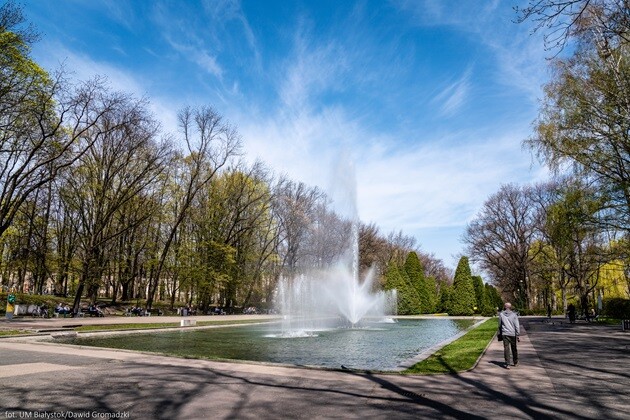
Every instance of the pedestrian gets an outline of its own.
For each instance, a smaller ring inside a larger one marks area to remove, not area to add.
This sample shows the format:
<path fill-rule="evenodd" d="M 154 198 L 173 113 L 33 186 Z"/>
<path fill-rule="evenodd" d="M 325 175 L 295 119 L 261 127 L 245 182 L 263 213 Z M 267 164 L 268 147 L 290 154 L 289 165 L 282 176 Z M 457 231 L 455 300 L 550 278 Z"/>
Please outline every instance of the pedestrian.
<path fill-rule="evenodd" d="M 569 304 L 567 309 L 568 313 L 568 316 L 571 324 L 575 322 L 576 314 L 576 310 L 574 305 L 573 304 Z"/>
<path fill-rule="evenodd" d="M 518 360 L 517 341 L 520 341 L 520 327 L 517 313 L 512 311 L 512 307 L 511 303 L 507 302 L 504 305 L 504 310 L 499 315 L 499 334 L 501 334 L 503 339 L 504 351 L 505 368 L 510 370 L 510 359 L 512 359 L 514 367 L 518 365 Z"/>

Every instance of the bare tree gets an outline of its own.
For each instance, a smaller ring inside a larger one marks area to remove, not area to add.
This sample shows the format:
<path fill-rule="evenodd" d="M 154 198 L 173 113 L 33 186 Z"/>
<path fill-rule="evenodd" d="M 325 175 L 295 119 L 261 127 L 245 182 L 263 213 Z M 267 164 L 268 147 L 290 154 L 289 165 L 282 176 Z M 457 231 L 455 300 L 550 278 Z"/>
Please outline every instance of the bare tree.
<path fill-rule="evenodd" d="M 489 273 L 493 282 L 501 287 L 503 291 L 511 294 L 514 299 L 521 304 L 530 306 L 531 287 L 530 278 L 531 262 L 537 255 L 531 252 L 533 243 L 538 237 L 538 219 L 539 215 L 532 206 L 530 188 L 523 188 L 513 185 L 503 185 L 499 191 L 486 200 L 480 212 L 469 224 L 463 239 L 473 260 L 484 270 Z"/>
<path fill-rule="evenodd" d="M 444 262 L 433 254 L 426 253 L 422 251 L 417 251 L 417 253 L 425 273 L 425 276 L 434 278 L 439 284 L 446 283 L 450 282 L 453 277 L 454 273 L 444 265 Z"/>
<path fill-rule="evenodd" d="M 392 263 L 398 266 L 402 266 L 409 252 L 414 251 L 416 247 L 416 238 L 406 235 L 401 231 L 397 232 L 391 232 L 387 237 L 389 250 L 388 263 Z"/>
<path fill-rule="evenodd" d="M 151 308 L 160 280 L 168 254 L 179 227 L 186 217 L 197 195 L 231 159 L 240 153 L 241 139 L 234 127 L 224 121 L 220 114 L 210 107 L 192 108 L 186 107 L 178 115 L 179 126 L 189 154 L 182 161 L 182 171 L 177 175 L 181 178 L 182 194 L 177 197 L 175 218 L 167 228 L 166 237 L 159 254 L 157 266 L 150 279 L 149 292 L 146 305 L 147 309 Z"/>
<path fill-rule="evenodd" d="M 90 145 L 90 149 L 78 159 L 71 175 L 65 177 L 66 186 L 72 192 L 66 196 L 66 204 L 74 209 L 79 217 L 79 227 L 80 255 L 82 263 L 81 274 L 74 301 L 74 312 L 78 310 L 83 292 L 86 286 L 89 298 L 96 299 L 105 268 L 112 257 L 111 253 L 119 236 L 148 217 L 141 212 L 122 223 L 118 223 L 121 212 L 127 204 L 147 190 L 166 167 L 170 154 L 170 147 L 168 143 L 159 144 L 156 140 L 159 126 L 147 111 L 145 101 L 113 95 L 122 99 L 117 109 L 107 111 L 84 137 Z"/>
<path fill-rule="evenodd" d="M 105 94 L 104 80 L 96 79 L 80 84 L 77 88 L 66 89 L 62 75 L 57 75 L 45 90 L 38 93 L 36 98 L 32 98 L 33 93 L 28 90 L 15 95 L 10 104 L 4 103 L 0 116 L 0 235 L 8 228 L 20 207 L 32 193 L 44 185 L 50 182 L 87 152 L 101 134 L 95 126 L 105 114 L 111 112 L 121 105 L 123 97 L 117 94 Z M 25 107 L 25 103 L 31 106 Z"/>
<path fill-rule="evenodd" d="M 518 15 L 517 22 L 532 21 L 535 25 L 535 31 L 544 31 L 544 40 L 547 50 L 555 50 L 557 54 L 563 50 L 569 41 L 573 39 L 583 42 L 590 42 L 594 40 L 598 43 L 610 45 L 617 44 L 620 39 L 626 43 L 630 41 L 630 2 L 626 0 L 530 0 L 528 6 L 522 8 L 514 7 Z"/>
<path fill-rule="evenodd" d="M 274 213 L 279 223 L 280 233 L 278 247 L 278 251 L 282 259 L 282 265 L 289 274 L 295 274 L 304 255 L 302 251 L 310 232 L 314 228 L 315 216 L 318 204 L 324 198 L 324 194 L 318 189 L 309 187 L 302 183 L 282 179 L 275 187 L 274 196 Z"/>

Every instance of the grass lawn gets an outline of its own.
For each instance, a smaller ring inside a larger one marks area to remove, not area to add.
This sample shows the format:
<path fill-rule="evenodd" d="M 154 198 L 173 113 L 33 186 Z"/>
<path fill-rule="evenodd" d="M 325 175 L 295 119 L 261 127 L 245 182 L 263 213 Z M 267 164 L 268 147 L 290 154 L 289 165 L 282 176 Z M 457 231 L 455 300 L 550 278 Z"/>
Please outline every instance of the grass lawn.
<path fill-rule="evenodd" d="M 621 319 L 602 317 L 598 317 L 598 319 L 594 321 L 591 321 L 592 323 L 604 325 L 621 325 L 622 321 Z"/>
<path fill-rule="evenodd" d="M 470 331 L 455 341 L 447 345 L 426 359 L 416 364 L 402 373 L 406 374 L 434 374 L 455 373 L 471 369 L 487 346 L 489 342 L 494 336 L 498 328 L 498 318 L 493 318 L 488 320 L 476 328 Z"/>
<path fill-rule="evenodd" d="M 24 334 L 28 334 L 29 332 L 30 331 L 22 330 L 0 330 L 0 337 L 3 336 L 11 336 Z"/>

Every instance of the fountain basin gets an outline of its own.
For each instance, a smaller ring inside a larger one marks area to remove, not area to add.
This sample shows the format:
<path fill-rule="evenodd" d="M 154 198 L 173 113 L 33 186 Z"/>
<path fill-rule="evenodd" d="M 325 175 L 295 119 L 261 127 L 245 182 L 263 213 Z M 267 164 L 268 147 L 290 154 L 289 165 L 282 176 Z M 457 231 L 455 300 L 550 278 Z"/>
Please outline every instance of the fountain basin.
<path fill-rule="evenodd" d="M 452 337 L 473 325 L 474 321 L 466 319 L 401 319 L 396 322 L 374 322 L 366 319 L 356 328 L 328 328 L 312 331 L 295 332 L 290 336 L 285 336 L 280 324 L 248 325 L 191 331 L 155 332 L 150 333 L 95 337 L 80 337 L 64 340 L 69 344 L 156 352 L 183 357 L 218 359 L 231 359 L 336 369 L 342 366 L 353 369 L 387 371 L 400 370 L 400 365 L 425 350 Z"/>

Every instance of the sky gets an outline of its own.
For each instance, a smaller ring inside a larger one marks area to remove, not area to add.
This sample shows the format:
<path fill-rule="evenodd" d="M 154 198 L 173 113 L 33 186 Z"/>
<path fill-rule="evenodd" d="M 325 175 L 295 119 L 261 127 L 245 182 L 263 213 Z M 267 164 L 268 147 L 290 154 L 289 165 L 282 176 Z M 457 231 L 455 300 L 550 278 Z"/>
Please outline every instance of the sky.
<path fill-rule="evenodd" d="M 335 0 L 198 0 L 21 0 L 25 16 L 42 35 L 32 49 L 32 57 L 50 72 L 63 65 L 75 80 L 87 80 L 97 75 L 106 76 L 112 88 L 150 99 L 150 108 L 166 132 L 177 133 L 176 114 L 184 106 L 211 105 L 236 127 L 242 136 L 246 161 L 261 160 L 277 174 L 329 191 L 335 188 L 335 167 L 341 159 L 356 169 L 358 215 L 364 223 L 375 223 L 384 235 L 394 230 L 416 238 L 421 250 L 442 259 L 447 267 L 454 268 L 465 249 L 461 239 L 466 227 L 487 200 L 503 184 L 545 181 L 549 174 L 521 144 L 532 132 L 549 66 L 541 37 L 527 24 L 517 24 L 513 7 L 524 3 L 520 0 Z"/>

